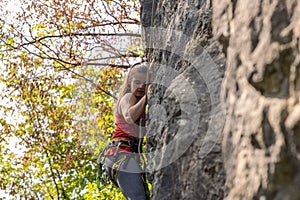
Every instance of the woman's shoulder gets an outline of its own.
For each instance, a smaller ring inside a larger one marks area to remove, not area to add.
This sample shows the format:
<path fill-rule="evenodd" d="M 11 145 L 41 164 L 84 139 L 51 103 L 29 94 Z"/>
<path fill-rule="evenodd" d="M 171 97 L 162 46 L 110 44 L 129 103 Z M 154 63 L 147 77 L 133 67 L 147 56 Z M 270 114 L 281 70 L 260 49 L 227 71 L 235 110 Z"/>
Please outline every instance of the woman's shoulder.
<path fill-rule="evenodd" d="M 126 93 L 121 99 L 120 101 L 124 101 L 124 100 L 128 101 L 132 100 L 136 100 L 136 97 L 132 94 L 134 93 Z"/>
<path fill-rule="evenodd" d="M 118 107 L 118 111 L 119 111 L 123 110 L 121 109 L 128 106 L 129 105 L 135 104 L 136 100 L 136 97 L 131 93 L 126 93 L 120 100 L 117 107 Z M 123 112 L 118 112 L 121 113 Z"/>
<path fill-rule="evenodd" d="M 128 93 L 124 94 L 125 95 L 121 98 L 126 98 L 127 96 L 127 98 L 135 95 L 132 94 L 134 93 Z"/>

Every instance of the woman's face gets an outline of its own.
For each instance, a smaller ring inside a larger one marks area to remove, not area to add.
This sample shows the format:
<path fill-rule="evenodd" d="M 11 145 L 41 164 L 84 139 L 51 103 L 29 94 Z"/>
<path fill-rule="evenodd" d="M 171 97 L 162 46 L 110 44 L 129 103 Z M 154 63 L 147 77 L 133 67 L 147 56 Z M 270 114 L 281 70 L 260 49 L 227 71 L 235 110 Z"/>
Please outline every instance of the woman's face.
<path fill-rule="evenodd" d="M 131 89 L 131 93 L 137 97 L 143 97 L 145 95 L 146 81 L 146 73 L 141 73 L 137 72 L 133 75 L 132 79 L 130 83 Z"/>

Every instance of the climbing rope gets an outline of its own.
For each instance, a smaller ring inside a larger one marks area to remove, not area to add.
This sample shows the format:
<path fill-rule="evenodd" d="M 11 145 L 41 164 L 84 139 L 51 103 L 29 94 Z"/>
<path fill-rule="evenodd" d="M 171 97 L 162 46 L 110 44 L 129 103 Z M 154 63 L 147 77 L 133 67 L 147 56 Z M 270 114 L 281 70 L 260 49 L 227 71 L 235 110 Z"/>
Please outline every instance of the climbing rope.
<path fill-rule="evenodd" d="M 154 0 L 152 0 L 152 8 L 151 19 L 151 23 L 150 21 L 151 25 L 150 23 L 151 27 L 153 26 L 154 14 Z"/>

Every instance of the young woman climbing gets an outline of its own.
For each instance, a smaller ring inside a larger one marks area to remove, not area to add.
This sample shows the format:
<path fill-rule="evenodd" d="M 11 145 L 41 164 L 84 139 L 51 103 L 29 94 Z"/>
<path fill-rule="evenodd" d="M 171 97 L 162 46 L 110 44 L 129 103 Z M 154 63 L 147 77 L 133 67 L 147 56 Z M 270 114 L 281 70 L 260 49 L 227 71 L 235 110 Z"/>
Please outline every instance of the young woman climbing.
<path fill-rule="evenodd" d="M 107 146 L 104 155 L 105 157 L 104 162 L 107 174 L 110 180 L 121 189 L 122 192 L 126 199 L 135 200 L 144 200 L 149 199 L 149 194 L 147 184 L 140 165 L 141 158 L 139 155 L 141 152 L 143 138 L 145 134 L 145 107 L 147 103 L 147 97 L 149 94 L 147 83 L 147 78 L 148 68 L 147 64 L 139 64 L 131 68 L 128 73 L 116 105 L 115 122 L 115 129 L 112 137 L 112 141 Z"/>

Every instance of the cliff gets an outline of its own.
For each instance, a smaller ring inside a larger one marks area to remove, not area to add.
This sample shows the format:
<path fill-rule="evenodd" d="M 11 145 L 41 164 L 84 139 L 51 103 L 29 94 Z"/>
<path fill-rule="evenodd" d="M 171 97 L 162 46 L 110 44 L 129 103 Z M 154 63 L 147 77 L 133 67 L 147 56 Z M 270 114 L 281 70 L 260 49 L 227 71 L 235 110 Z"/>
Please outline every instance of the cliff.
<path fill-rule="evenodd" d="M 297 0 L 283 1 L 233 0 L 217 1 L 199 0 L 179 1 L 163 0 L 154 1 L 144 0 L 142 4 L 143 42 L 148 61 L 153 63 L 153 85 L 149 108 L 148 137 L 148 169 L 153 181 L 153 199 L 263 199 L 284 199 L 295 200 L 300 199 L 299 187 L 300 183 L 300 87 L 300 26 L 299 22 L 300 4 Z"/>
<path fill-rule="evenodd" d="M 225 176 L 223 166 L 221 148 L 221 131 L 224 124 L 225 116 L 220 99 L 221 88 L 225 65 L 225 60 L 220 54 L 216 40 L 213 39 L 211 22 L 212 18 L 212 9 L 210 1 L 150 1 L 144 0 L 142 4 L 143 39 L 148 60 L 155 63 L 153 67 L 152 94 L 150 101 L 149 112 L 148 133 L 149 169 L 153 178 L 153 199 L 161 200 L 166 199 L 223 199 L 225 192 Z"/>
<path fill-rule="evenodd" d="M 220 1 L 214 0 L 213 15 L 214 35 L 219 40 L 226 55 L 226 75 L 224 80 L 227 114 L 227 118 L 223 133 L 223 152 L 229 190 L 228 200 L 237 199 L 278 199 L 300 200 L 300 195 L 299 185 L 300 181 L 300 105 L 299 101 L 300 91 L 299 38 L 300 34 L 299 18 L 300 14 L 300 4 L 298 0 L 284 1 L 277 0 L 273 1 Z"/>

